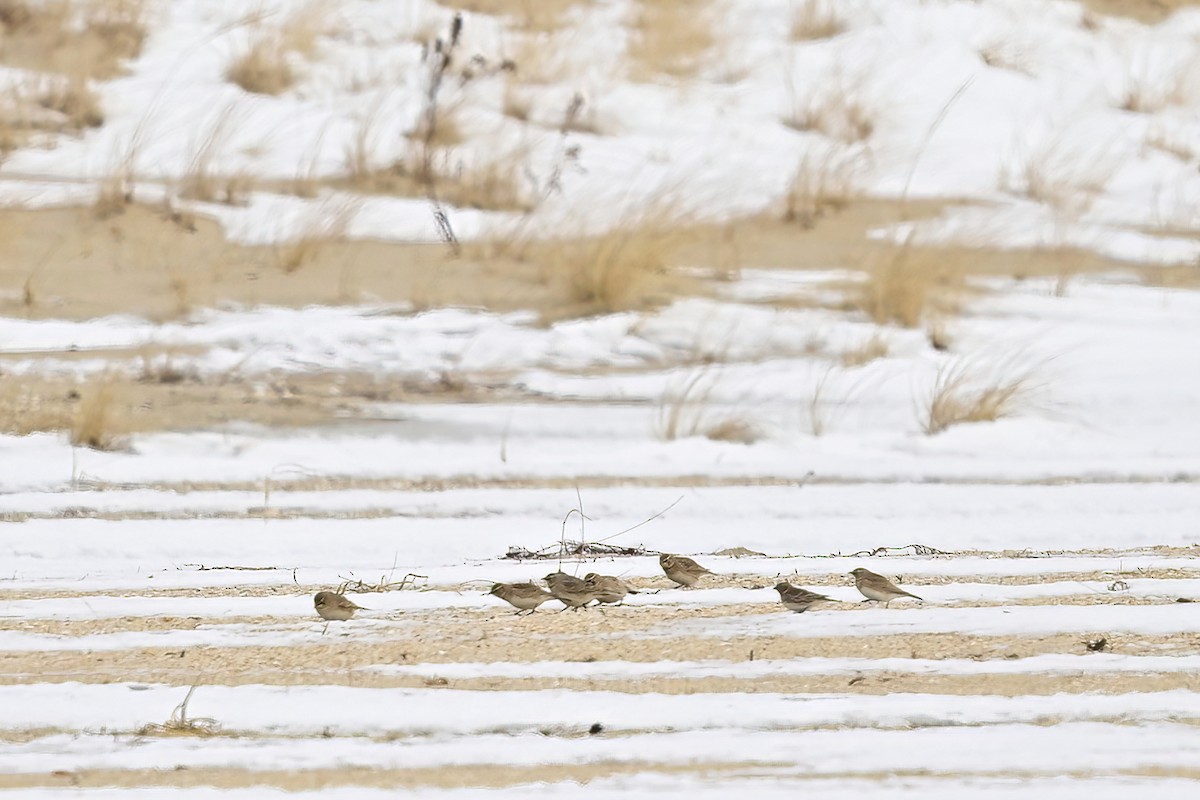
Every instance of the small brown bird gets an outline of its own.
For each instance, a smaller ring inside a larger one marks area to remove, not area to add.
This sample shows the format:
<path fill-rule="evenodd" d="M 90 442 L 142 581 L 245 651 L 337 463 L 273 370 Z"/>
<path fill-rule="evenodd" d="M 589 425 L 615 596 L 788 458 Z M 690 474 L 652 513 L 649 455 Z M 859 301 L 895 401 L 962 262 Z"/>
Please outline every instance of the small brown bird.
<path fill-rule="evenodd" d="M 496 596 L 518 609 L 517 615 L 527 612 L 532 613 L 543 603 L 554 598 L 551 593 L 532 583 L 525 582 L 516 584 L 502 583 L 494 583 L 488 594 Z"/>
<path fill-rule="evenodd" d="M 357 605 L 341 594 L 329 591 L 320 591 L 314 597 L 314 607 L 319 616 L 327 622 L 322 631 L 322 636 L 326 632 L 330 621 L 346 621 L 351 619 L 357 610 L 367 610 Z"/>
<path fill-rule="evenodd" d="M 695 586 L 703 575 L 714 575 L 711 571 L 701 566 L 691 558 L 664 553 L 659 556 L 660 565 L 668 578 L 675 583 L 689 588 Z"/>
<path fill-rule="evenodd" d="M 357 610 L 365 610 L 341 594 L 329 591 L 320 591 L 314 597 L 314 606 L 317 613 L 324 619 L 328 621 L 346 621 L 352 618 Z"/>
<path fill-rule="evenodd" d="M 590 588 L 584 580 L 561 572 L 547 574 L 544 579 L 549 587 L 550 593 L 567 607 L 577 610 L 585 606 L 597 597 L 594 589 Z"/>
<path fill-rule="evenodd" d="M 586 586 L 595 593 L 596 600 L 601 604 L 621 603 L 627 594 L 638 594 L 639 592 L 628 587 L 623 581 L 616 577 L 589 573 L 584 578 Z"/>
<path fill-rule="evenodd" d="M 806 590 L 802 588 L 793 586 L 786 582 L 780 582 L 773 588 L 779 593 L 781 602 L 788 610 L 798 613 L 803 613 L 815 604 L 824 601 L 832 601 L 829 597 Z"/>
<path fill-rule="evenodd" d="M 900 597 L 908 597 L 920 600 L 924 600 L 916 595 L 901 589 L 888 579 L 883 576 L 860 567 L 848 573 L 855 578 L 856 587 L 868 600 L 882 602 L 887 606 L 891 601 Z"/>

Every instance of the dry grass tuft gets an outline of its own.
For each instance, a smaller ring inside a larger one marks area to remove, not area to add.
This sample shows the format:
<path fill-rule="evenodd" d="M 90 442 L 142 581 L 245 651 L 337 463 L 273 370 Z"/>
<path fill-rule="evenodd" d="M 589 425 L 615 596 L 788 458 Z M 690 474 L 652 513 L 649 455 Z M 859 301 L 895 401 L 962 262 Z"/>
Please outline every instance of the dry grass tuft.
<path fill-rule="evenodd" d="M 1124 84 L 1116 100 L 1117 107 L 1128 112 L 1143 114 L 1155 114 L 1174 106 L 1185 106 L 1195 96 L 1200 77 L 1200 59 L 1193 57 L 1159 68 L 1136 62 L 1129 65 Z"/>
<path fill-rule="evenodd" d="M 889 346 L 886 338 L 877 333 L 858 346 L 845 351 L 841 353 L 839 359 L 842 365 L 848 368 L 862 366 L 875 360 L 887 357 L 889 353 Z"/>
<path fill-rule="evenodd" d="M 140 54 L 146 38 L 146 0 L 90 0 L 83 5 L 84 30 L 104 43 L 105 58 L 115 61 L 134 58 Z"/>
<path fill-rule="evenodd" d="M 785 198 L 784 221 L 809 229 L 828 213 L 841 210 L 861 194 L 859 187 L 862 176 L 869 169 L 869 158 L 865 150 L 854 148 L 832 148 L 820 153 L 811 151 L 805 154 L 794 174 Z"/>
<path fill-rule="evenodd" d="M 289 54 L 279 41 L 263 38 L 253 43 L 246 51 L 229 65 L 226 72 L 226 78 L 247 92 L 268 95 L 280 95 L 295 83 L 295 74 L 289 62 Z"/>
<path fill-rule="evenodd" d="M 118 172 L 106 177 L 100 184 L 96 200 L 93 206 L 93 212 L 97 218 L 103 220 L 122 214 L 134 201 L 134 192 L 132 183 L 123 172 Z"/>
<path fill-rule="evenodd" d="M 711 397 L 717 383 L 715 375 L 708 369 L 699 369 L 684 377 L 682 381 L 673 382 L 669 385 L 661 398 L 655 424 L 655 434 L 660 440 L 669 441 L 700 436 L 713 440 L 744 444 L 751 444 L 763 438 L 762 432 L 750 421 L 727 410 L 714 414 Z"/>
<path fill-rule="evenodd" d="M 598 235 L 567 239 L 553 239 L 531 245 L 527 252 L 540 265 L 545 280 L 561 287 L 569 304 L 582 313 L 609 313 L 654 305 L 662 300 L 656 293 L 666 279 L 676 253 L 682 242 L 678 224 L 666 217 L 653 216 L 623 222 L 606 232 Z"/>
<path fill-rule="evenodd" d="M 866 272 L 866 279 L 858 288 L 857 297 L 852 299 L 853 304 L 877 324 L 898 324 L 905 327 L 918 327 L 930 311 L 949 312 L 955 310 L 958 298 L 964 288 L 964 270 L 961 264 L 936 250 L 913 247 L 907 239 L 882 252 Z"/>
<path fill-rule="evenodd" d="M 98 96 L 91 88 L 86 78 L 76 77 L 43 80 L 40 85 L 36 97 L 37 104 L 47 110 L 62 115 L 62 128 L 75 131 L 102 126 L 105 119 Z"/>
<path fill-rule="evenodd" d="M 1112 149 L 1113 145 L 1106 141 L 1097 143 L 1092 137 L 1066 136 L 1062 131 L 1049 137 L 1042 145 L 1018 160 L 1014 168 L 1001 176 L 1001 189 L 1020 195 L 1064 213 L 1077 214 L 1086 211 L 1103 191 L 1122 163 L 1122 157 Z"/>
<path fill-rule="evenodd" d="M 277 30 L 260 32 L 248 49 L 227 66 L 226 77 L 247 92 L 269 95 L 278 95 L 290 88 L 296 79 L 292 60 L 297 57 L 311 58 L 315 54 L 317 41 L 328 29 L 330 6 L 320 0 L 314 0 L 293 14 Z"/>
<path fill-rule="evenodd" d="M 926 434 L 935 435 L 956 425 L 996 420 L 1013 415 L 1034 389 L 1032 369 L 1017 369 L 1010 363 L 1004 363 L 992 370 L 983 370 L 977 362 L 963 359 L 950 362 L 939 369 L 921 417 L 921 424 Z"/>
<path fill-rule="evenodd" d="M 817 132 L 833 140 L 847 144 L 864 144 L 872 137 L 877 128 L 880 111 L 865 91 L 866 75 L 852 80 L 843 76 L 835 76 L 830 84 L 802 101 L 795 98 L 791 114 L 783 119 L 785 125 L 801 132 Z"/>
<path fill-rule="evenodd" d="M 100 450 L 115 450 L 120 444 L 120 436 L 126 432 L 117 402 L 115 385 L 110 379 L 102 377 L 91 380 L 80 392 L 81 396 L 68 430 L 70 444 Z"/>
<path fill-rule="evenodd" d="M 328 245 L 343 239 L 358 209 L 356 202 L 339 199 L 327 201 L 313 207 L 301 222 L 299 237 L 291 242 L 277 247 L 275 251 L 277 268 L 290 275 L 315 260 Z"/>
<path fill-rule="evenodd" d="M 195 736 L 204 737 L 214 735 L 219 731 L 221 725 L 214 719 L 205 717 L 197 718 L 188 718 L 187 707 L 190 700 L 197 687 L 191 686 L 184 699 L 174 710 L 166 723 L 150 723 L 145 725 L 138 730 L 138 736 Z"/>
<path fill-rule="evenodd" d="M 791 19 L 790 34 L 793 41 L 807 41 L 825 39 L 839 35 L 847 29 L 847 23 L 839 13 L 836 0 L 802 0 L 791 9 Z"/>
<path fill-rule="evenodd" d="M 633 60 L 635 76 L 644 79 L 662 75 L 678 78 L 693 77 L 701 67 L 713 60 L 711 52 L 718 44 L 711 0 L 637 0 L 634 6 L 635 15 L 631 28 L 629 54 Z"/>
<path fill-rule="evenodd" d="M 17 0 L 4 0 L 0 5 L 0 24 L 3 28 L 4 44 L 0 60 L 11 66 L 68 76 L 75 80 L 106 79 L 119 74 L 121 62 L 140 54 L 146 35 L 145 0 L 53 0 L 36 4 Z"/>
<path fill-rule="evenodd" d="M 193 145 L 191 158 L 180 187 L 180 195 L 186 199 L 230 205 L 244 205 L 253 186 L 253 180 L 248 174 L 242 173 L 220 175 L 214 172 L 213 163 L 221 152 L 227 149 L 231 136 L 242 121 L 237 103 L 230 103 L 215 118 L 200 140 Z"/>
<path fill-rule="evenodd" d="M 1152 124 L 1147 127 L 1143 142 L 1144 148 L 1163 152 L 1187 163 L 1192 163 L 1200 160 L 1200 147 L 1194 141 L 1193 137 L 1186 135 L 1185 131 L 1180 130 L 1176 127 L 1169 127 L 1160 123 Z"/>

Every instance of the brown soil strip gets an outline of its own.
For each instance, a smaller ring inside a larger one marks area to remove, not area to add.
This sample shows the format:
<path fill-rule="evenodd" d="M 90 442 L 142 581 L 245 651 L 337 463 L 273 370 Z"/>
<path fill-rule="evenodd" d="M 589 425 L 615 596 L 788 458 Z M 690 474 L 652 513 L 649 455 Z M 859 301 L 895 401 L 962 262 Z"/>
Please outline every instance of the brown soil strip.
<path fill-rule="evenodd" d="M 207 626 L 246 625 L 291 628 L 303 623 L 294 617 L 250 616 L 132 616 L 128 617 L 103 617 L 94 619 L 0 618 L 0 631 L 14 631 L 70 637 L 128 632 L 191 630 Z M 683 613 L 706 618 L 782 613 L 779 605 L 772 603 L 710 606 L 619 606 L 604 608 L 593 607 L 577 612 L 563 613 L 572 630 L 595 623 L 611 630 L 635 631 L 655 623 L 676 619 Z M 938 605 L 939 608 L 997 608 L 1043 606 L 1091 606 L 1095 605 L 1144 606 L 1174 605 L 1175 599 L 1092 594 L 988 601 L 962 601 Z M 372 618 L 402 621 L 407 626 L 415 625 L 437 630 L 444 630 L 446 616 L 474 618 L 473 626 L 496 627 L 498 620 L 516 615 L 505 610 L 448 608 L 434 611 L 398 611 L 373 614 Z M 819 613 L 852 613 L 872 607 L 865 602 L 829 602 L 821 605 Z M 539 611 L 537 619 L 547 619 L 552 611 Z M 541 627 L 531 619 L 527 624 L 530 629 Z M 298 607 L 307 600 L 296 599 Z M 311 624 L 320 624 L 314 615 Z"/>
<path fill-rule="evenodd" d="M 48 787 L 155 787 L 186 788 L 203 786 L 230 789 L 273 787 L 289 791 L 308 791 L 346 786 L 407 789 L 420 788 L 502 788 L 534 783 L 571 782 L 582 784 L 601 779 L 640 774 L 676 775 L 713 780 L 740 778 L 769 777 L 790 764 L 730 762 L 695 765 L 678 765 L 653 763 L 603 763 L 522 767 L 502 765 L 462 765 L 405 769 L 362 767 L 308 770 L 257 770 L 206 768 L 194 769 L 181 765 L 172 770 L 88 770 L 0 775 L 0 790 Z M 922 780 L 938 779 L 960 784 L 966 779 L 976 780 L 996 779 L 1008 782 L 1044 777 L 1083 779 L 1101 777 L 1200 779 L 1200 769 L 1147 767 L 1128 770 L 1100 769 L 1096 772 L 1070 772 L 996 771 L 932 773 L 924 769 L 844 773 L 856 779 L 894 782 L 907 778 Z M 839 778 L 839 773 L 823 772 L 818 775 L 789 775 L 793 780 Z"/>
<path fill-rule="evenodd" d="M 699 765 L 673 765 L 652 763 L 600 763 L 591 764 L 520 767 L 503 765 L 461 765 L 405 769 L 392 769 L 373 767 L 345 767 L 337 769 L 293 770 L 194 769 L 179 765 L 173 770 L 87 770 L 53 773 L 0 775 L 0 788 L 7 789 L 42 787 L 135 787 L 150 786 L 179 788 L 205 786 L 230 789 L 270 786 L 292 791 L 316 790 L 341 786 L 392 788 L 437 787 L 441 788 L 484 787 L 496 788 L 545 781 L 573 781 L 579 783 L 624 775 L 655 773 L 717 779 L 724 775 L 751 776 L 786 764 L 728 762 Z"/>
<path fill-rule="evenodd" d="M 891 485 L 1016 486 L 1184 484 L 1200 483 L 1200 473 L 1190 474 L 1175 473 L 1170 476 L 1125 474 L 1000 479 L 950 475 L 914 478 L 885 476 L 855 476 L 821 475 L 806 479 L 774 476 L 664 475 L 581 475 L 570 477 L 496 477 L 473 475 L 460 475 L 443 478 L 324 475 L 272 481 L 272 491 L 329 491 L 364 490 L 418 492 L 441 492 L 465 489 L 535 489 L 678 488 L 799 487 L 803 485 L 862 486 Z M 127 484 L 92 480 L 81 484 L 85 488 L 100 490 L 146 489 L 177 493 L 229 491 L 263 491 L 263 481 L 182 481 Z M 1060 552 L 1084 553 L 1109 551 L 1084 551 L 1011 551 L 1011 557 L 1039 557 Z M 1194 555 L 1200 552 L 1200 546 L 1174 548 Z"/>
<path fill-rule="evenodd" d="M 620 624 L 614 616 L 551 614 L 519 619 L 508 616 L 486 622 L 478 615 L 448 614 L 444 624 L 415 626 L 395 641 L 367 640 L 337 633 L 321 636 L 314 624 L 311 644 L 284 646 L 137 648 L 115 651 L 0 652 L 0 682 L 7 684 L 77 681 L 92 682 L 129 681 L 239 685 L 259 683 L 282 685 L 312 685 L 339 683 L 377 687 L 412 685 L 412 678 L 383 675 L 362 669 L 379 665 L 561 661 L 587 662 L 617 660 L 633 662 L 774 659 L 820 657 L 1013 659 L 1048 653 L 1085 654 L 1088 632 L 1025 637 L 952 634 L 912 634 L 860 637 L 769 638 L 745 637 L 718 640 L 708 637 L 669 636 L 651 639 L 625 635 L 679 615 L 660 612 L 639 615 L 641 625 Z M 1110 652 L 1133 655 L 1178 655 L 1200 653 L 1200 634 L 1159 635 L 1105 634 Z M 1114 687 L 1129 676 L 1099 676 Z M 1161 679 L 1169 682 L 1183 679 L 1167 675 Z M 608 681 L 605 687 L 623 690 Z"/>

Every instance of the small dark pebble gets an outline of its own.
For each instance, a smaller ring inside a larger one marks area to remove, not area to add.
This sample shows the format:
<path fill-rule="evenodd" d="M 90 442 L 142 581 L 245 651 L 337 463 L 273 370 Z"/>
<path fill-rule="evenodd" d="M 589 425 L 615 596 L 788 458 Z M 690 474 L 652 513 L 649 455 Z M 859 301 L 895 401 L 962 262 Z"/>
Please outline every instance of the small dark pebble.
<path fill-rule="evenodd" d="M 1176 600 L 1177 603 L 1193 603 L 1197 601 L 1191 598 L 1185 598 L 1181 597 Z"/>
<path fill-rule="evenodd" d="M 604 731 L 602 724 L 597 722 L 597 723 L 592 724 L 589 730 L 589 735 L 596 735 Z"/>

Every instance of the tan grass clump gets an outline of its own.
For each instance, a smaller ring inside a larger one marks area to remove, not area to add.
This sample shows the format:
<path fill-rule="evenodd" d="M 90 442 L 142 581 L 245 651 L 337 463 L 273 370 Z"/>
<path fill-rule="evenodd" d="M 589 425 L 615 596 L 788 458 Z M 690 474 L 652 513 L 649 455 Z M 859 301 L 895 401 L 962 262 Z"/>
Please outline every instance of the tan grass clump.
<path fill-rule="evenodd" d="M 82 388 L 80 399 L 68 430 L 69 440 L 72 445 L 87 447 L 98 450 L 111 450 L 119 447 L 121 434 L 127 433 L 118 403 L 114 384 L 109 378 L 95 378 Z"/>
<path fill-rule="evenodd" d="M 268 95 L 279 95 L 292 86 L 295 80 L 295 74 L 289 62 L 289 52 L 282 47 L 280 42 L 264 38 L 255 42 L 240 56 L 231 63 L 226 72 L 226 78 L 247 92 Z"/>
<path fill-rule="evenodd" d="M 909 328 L 918 327 L 929 312 L 948 312 L 954 310 L 964 285 L 964 270 L 961 264 L 948 255 L 931 248 L 917 248 L 908 240 L 886 248 L 875 257 L 875 263 L 868 267 L 865 278 L 851 302 L 877 324 L 896 324 Z"/>
<path fill-rule="evenodd" d="M 229 103 L 216 117 L 200 139 L 193 144 L 191 157 L 179 187 L 180 195 L 186 199 L 230 205 L 244 205 L 253 186 L 253 179 L 247 173 L 220 174 L 214 171 L 213 164 L 219 154 L 227 149 L 232 136 L 242 120 L 237 103 Z"/>
<path fill-rule="evenodd" d="M 292 241 L 276 247 L 276 263 L 279 269 L 287 274 L 291 274 L 315 260 L 327 246 L 344 238 L 358 208 L 356 202 L 343 200 L 329 200 L 312 208 L 301 222 L 299 235 Z"/>
<path fill-rule="evenodd" d="M 292 60 L 297 57 L 310 58 L 316 53 L 317 40 L 328 29 L 330 8 L 326 2 L 315 0 L 289 17 L 277 30 L 260 32 L 247 50 L 229 64 L 226 71 L 226 78 L 248 92 L 269 95 L 278 95 L 290 88 L 297 79 Z"/>
<path fill-rule="evenodd" d="M 842 352 L 839 358 L 842 365 L 849 368 L 862 366 L 878 359 L 887 357 L 889 353 L 889 346 L 887 341 L 881 334 L 876 334 L 858 346 Z"/>
<path fill-rule="evenodd" d="M 823 152 L 811 151 L 805 154 L 797 168 L 785 196 L 784 221 L 809 229 L 828 213 L 839 211 L 861 195 L 860 185 L 863 175 L 869 168 L 869 158 L 865 150 L 854 148 L 831 148 Z"/>
<path fill-rule="evenodd" d="M 668 217 L 655 215 L 648 217 L 624 220 L 606 232 L 597 235 L 549 240 L 530 245 L 526 253 L 539 264 L 546 281 L 561 288 L 569 307 L 582 313 L 602 314 L 654 305 L 663 299 L 656 294 L 667 279 L 675 255 L 682 243 L 679 225 Z"/>
<path fill-rule="evenodd" d="M 0 61 L 11 66 L 68 76 L 74 80 L 106 79 L 119 74 L 122 60 L 136 57 L 141 51 L 146 35 L 145 0 L 53 0 L 38 3 L 4 0 L 0 5 L 0 25 L 3 29 L 4 47 L 0 54 Z"/>
<path fill-rule="evenodd" d="M 714 60 L 711 52 L 718 44 L 711 0 L 636 0 L 628 55 L 633 59 L 635 76 L 643 79 L 661 75 L 677 78 L 693 77 L 704 64 Z"/>
<path fill-rule="evenodd" d="M 807 41 L 831 38 L 845 31 L 847 27 L 846 22 L 838 12 L 836 0 L 800 0 L 791 9 L 790 34 L 793 41 Z"/>
<path fill-rule="evenodd" d="M 803 100 L 793 99 L 791 114 L 783 119 L 784 124 L 798 131 L 819 133 L 828 138 L 846 144 L 864 144 L 871 138 L 877 129 L 881 113 L 875 102 L 869 97 L 866 86 L 867 76 L 853 78 L 837 75 L 815 93 Z"/>
<path fill-rule="evenodd" d="M 715 412 L 711 397 L 718 383 L 715 376 L 707 367 L 693 371 L 683 379 L 668 386 L 660 401 L 654 428 L 656 436 L 664 442 L 700 436 L 713 440 L 744 444 L 751 444 L 763 438 L 763 434 L 753 422 L 728 410 Z"/>
<path fill-rule="evenodd" d="M 192 736 L 205 737 L 214 735 L 220 731 L 220 725 L 215 719 L 206 717 L 193 718 L 188 716 L 187 709 L 188 704 L 197 687 L 191 686 L 184 699 L 172 712 L 167 722 L 163 723 L 150 723 L 143 726 L 138 730 L 138 736 Z"/>
<path fill-rule="evenodd" d="M 1001 176 L 1001 188 L 1043 204 L 1057 211 L 1069 214 L 1078 214 L 1086 211 L 1105 190 L 1109 182 L 1124 161 L 1109 141 L 1098 142 L 1092 137 L 1082 137 L 1082 131 L 1075 131 L 1077 135 L 1067 136 L 1064 130 L 1051 135 L 1039 146 L 1017 161 L 1014 169 Z"/>
<path fill-rule="evenodd" d="M 956 425 L 997 420 L 1014 414 L 1035 388 L 1032 369 L 1019 369 L 1010 364 L 1001 364 L 998 369 L 984 370 L 976 361 L 960 359 L 950 362 L 939 369 L 921 417 L 922 428 L 927 435 L 935 435 Z"/>
<path fill-rule="evenodd" d="M 42 81 L 36 97 L 38 105 L 45 109 L 61 115 L 63 122 L 63 128 L 75 131 L 102 126 L 105 118 L 98 97 L 85 78 L 69 78 L 51 79 Z"/>

